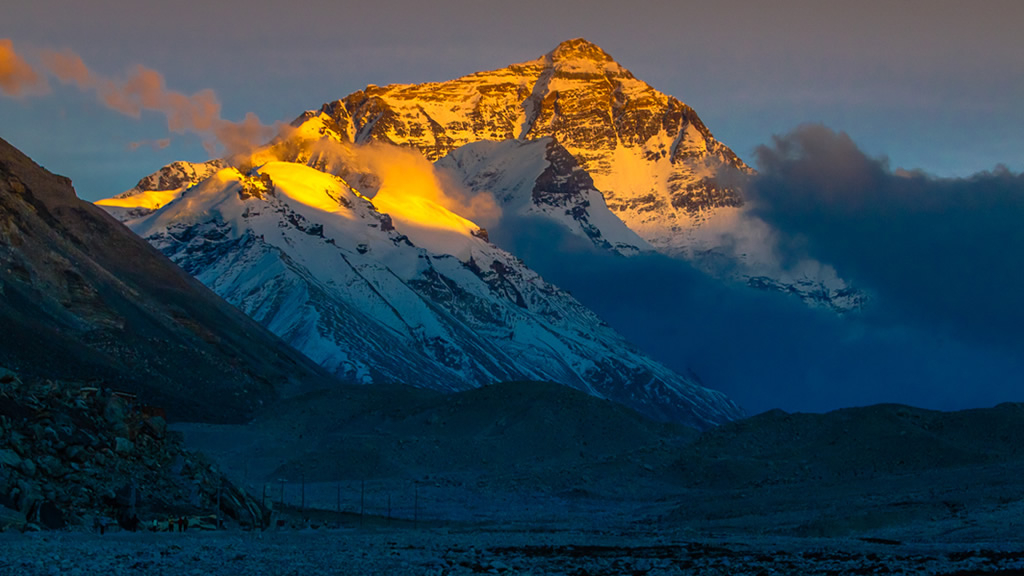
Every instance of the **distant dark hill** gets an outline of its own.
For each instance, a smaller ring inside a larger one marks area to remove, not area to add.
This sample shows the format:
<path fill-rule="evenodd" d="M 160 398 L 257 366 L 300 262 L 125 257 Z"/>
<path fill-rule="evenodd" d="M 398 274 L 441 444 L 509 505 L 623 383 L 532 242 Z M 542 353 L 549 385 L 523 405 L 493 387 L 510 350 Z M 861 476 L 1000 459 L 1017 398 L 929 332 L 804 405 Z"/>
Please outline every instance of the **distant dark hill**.
<path fill-rule="evenodd" d="M 141 394 L 145 402 L 166 407 L 171 418 L 233 423 L 249 418 L 260 405 L 279 397 L 327 385 L 332 379 L 307 359 L 211 292 L 102 210 L 77 198 L 69 179 L 49 173 L 0 138 L 0 362 L 25 376 L 88 381 Z"/>
<path fill-rule="evenodd" d="M 681 426 L 654 422 L 625 407 L 558 384 L 535 382 L 507 382 L 455 394 L 389 390 L 381 403 L 381 393 L 368 387 L 345 392 L 327 392 L 283 404 L 268 419 L 259 419 L 253 424 L 304 438 L 312 450 L 283 466 L 279 473 L 304 469 L 308 479 L 360 478 L 366 475 L 400 475 L 411 478 L 421 474 L 464 472 L 485 476 L 567 469 L 658 445 L 660 440 L 677 442 L 694 438 L 698 432 Z M 342 415 L 331 407 L 348 405 Z"/>
<path fill-rule="evenodd" d="M 250 471 L 264 480 L 304 475 L 307 481 L 354 480 L 380 478 L 416 479 L 428 475 L 525 483 L 561 489 L 578 483 L 584 468 L 611 464 L 648 450 L 658 450 L 658 461 L 667 464 L 680 447 L 697 436 L 698 431 L 678 425 L 654 422 L 625 407 L 558 384 L 534 382 L 508 382 L 450 395 L 399 386 L 348 387 L 319 392 L 283 402 L 241 430 L 191 428 L 185 432 L 189 444 L 210 454 L 229 467 L 251 466 Z M 639 460 L 618 470 L 619 474 L 640 468 Z"/>
<path fill-rule="evenodd" d="M 944 412 L 887 404 L 867 407 L 843 409 L 825 414 L 790 414 L 776 410 L 709 430 L 685 449 L 674 468 L 680 483 L 716 487 L 753 486 L 807 482 L 838 483 L 854 480 L 1024 460 L 1024 404 L 1002 404 L 994 408 Z"/>
<path fill-rule="evenodd" d="M 405 518 L 412 514 L 413 483 L 426 488 L 428 517 L 544 527 L 565 517 L 567 526 L 603 525 L 624 519 L 634 528 L 721 534 L 739 533 L 821 537 L 846 536 L 924 542 L 945 538 L 1016 538 L 1024 502 L 1024 404 L 1004 404 L 994 408 L 946 413 L 893 405 L 845 409 L 826 414 L 788 414 L 777 410 L 703 432 L 649 421 L 621 406 L 556 385 L 532 382 L 511 382 L 448 395 L 398 386 L 345 387 L 288 399 L 244 426 L 181 425 L 187 444 L 212 456 L 236 481 L 297 504 L 301 490 L 304 505 L 332 510 L 343 497 L 349 510 L 360 510 L 363 493 L 382 515 L 384 498 L 403 502 Z"/>

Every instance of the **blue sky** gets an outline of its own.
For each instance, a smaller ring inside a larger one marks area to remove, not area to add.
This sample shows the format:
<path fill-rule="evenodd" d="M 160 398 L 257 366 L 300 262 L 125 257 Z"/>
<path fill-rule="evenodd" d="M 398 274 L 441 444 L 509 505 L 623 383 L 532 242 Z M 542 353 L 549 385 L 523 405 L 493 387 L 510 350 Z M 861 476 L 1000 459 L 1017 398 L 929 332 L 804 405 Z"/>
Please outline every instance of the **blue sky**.
<path fill-rule="evenodd" d="M 818 122 L 849 134 L 867 154 L 889 156 L 893 167 L 918 168 L 934 174 L 964 176 L 1003 163 L 1015 170 L 1024 169 L 1024 116 L 1017 107 L 1024 99 L 1024 41 L 1017 27 L 1024 19 L 1024 3 L 998 0 L 972 4 L 939 0 L 898 2 L 641 2 L 523 1 L 501 3 L 472 1 L 415 2 L 411 1 L 341 2 L 326 1 L 169 2 L 35 0 L 6 6 L 0 31 L 31 63 L 43 49 L 71 49 L 97 73 L 118 78 L 140 63 L 163 73 L 170 88 L 189 94 L 208 87 L 218 93 L 226 119 L 239 120 L 252 111 L 266 122 L 290 120 L 302 112 L 367 85 L 442 80 L 538 57 L 564 39 L 582 36 L 598 44 L 641 79 L 693 106 L 716 136 L 750 162 L 756 147 L 804 122 Z M 196 136 L 169 134 L 163 116 L 149 112 L 137 119 L 118 115 L 76 89 L 54 83 L 51 94 L 21 99 L 0 98 L 0 135 L 52 170 L 72 177 L 82 197 L 93 200 L 128 189 L 141 177 L 176 159 L 203 160 L 207 155 Z M 170 137 L 168 148 L 129 150 L 129 143 Z"/>

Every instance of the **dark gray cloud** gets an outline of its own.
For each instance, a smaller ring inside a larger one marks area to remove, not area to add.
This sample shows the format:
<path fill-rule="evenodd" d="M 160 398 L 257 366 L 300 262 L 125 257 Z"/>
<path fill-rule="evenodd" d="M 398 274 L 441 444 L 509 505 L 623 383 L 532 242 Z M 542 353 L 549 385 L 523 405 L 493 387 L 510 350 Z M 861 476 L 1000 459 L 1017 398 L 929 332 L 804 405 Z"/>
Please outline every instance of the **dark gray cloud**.
<path fill-rule="evenodd" d="M 647 353 L 680 373 L 696 375 L 706 386 L 726 392 L 751 414 L 778 407 L 791 411 L 823 411 L 851 406 L 895 402 L 937 409 L 957 409 L 1024 400 L 1024 360 L 1012 350 L 948 327 L 961 315 L 944 312 L 943 302 L 957 291 L 985 291 L 962 282 L 935 292 L 933 285 L 955 276 L 940 268 L 938 278 L 929 270 L 942 260 L 903 261 L 903 266 L 874 264 L 870 260 L 894 253 L 916 254 L 915 248 L 886 248 L 886 241 L 828 235 L 844 233 L 839 215 L 879 212 L 896 221 L 915 203 L 908 197 L 904 208 L 846 195 L 834 185 L 818 193 L 830 201 L 785 194 L 783 173 L 794 182 L 831 181 L 839 177 L 862 185 L 893 178 L 882 162 L 864 157 L 846 138 L 835 136 L 832 147 L 819 148 L 814 160 L 799 164 L 800 150 L 785 138 L 763 153 L 765 174 L 758 193 L 760 213 L 783 226 L 791 250 L 816 253 L 826 242 L 841 268 L 861 260 L 859 279 L 874 281 L 876 299 L 894 303 L 859 315 L 840 317 L 829 311 L 809 309 L 796 299 L 779 293 L 766 293 L 711 277 L 684 262 L 655 254 L 626 258 L 598 252 L 588 242 L 542 220 L 509 216 L 491 230 L 491 239 L 516 253 L 547 279 L 569 291 Z M 893 290 L 912 297 L 916 289 L 923 292 L 914 313 L 900 312 Z M 988 249 L 986 260 L 1004 258 L 1003 267 L 1014 267 L 1021 250 Z M 898 284 L 901 275 L 912 276 L 915 288 L 900 286 L 891 289 L 881 279 Z M 876 266 L 888 271 L 877 280 L 866 272 Z M 944 213 L 933 199 L 930 210 L 935 215 Z M 989 300 L 980 306 L 994 310 L 1000 307 Z M 913 175 L 911 181 L 933 182 L 924 176 Z M 918 245 L 908 230 L 903 241 Z M 803 214 L 786 221 L 784 214 Z M 818 128 L 799 132 L 813 136 Z M 860 252 L 870 246 L 881 252 Z M 867 228 L 862 235 L 879 235 Z M 978 177 L 999 180 L 1001 175 Z"/>
<path fill-rule="evenodd" d="M 788 255 L 806 255 L 834 265 L 841 275 L 877 295 L 869 314 L 947 330 L 957 337 L 1021 351 L 1024 344 L 1024 265 L 1024 177 L 1002 168 L 957 179 L 931 177 L 921 172 L 892 171 L 885 159 L 868 157 L 847 136 L 819 125 L 806 125 L 757 149 L 756 156 L 760 174 L 751 190 L 752 212 L 779 229 Z"/>

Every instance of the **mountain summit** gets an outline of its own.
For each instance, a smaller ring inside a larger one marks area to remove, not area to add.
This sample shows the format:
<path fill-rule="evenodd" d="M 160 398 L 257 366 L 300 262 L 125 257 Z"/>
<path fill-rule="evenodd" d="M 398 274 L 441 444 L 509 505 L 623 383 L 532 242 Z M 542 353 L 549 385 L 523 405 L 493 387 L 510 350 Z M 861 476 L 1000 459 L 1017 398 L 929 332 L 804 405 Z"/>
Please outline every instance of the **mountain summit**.
<path fill-rule="evenodd" d="M 355 143 L 386 143 L 417 149 L 431 162 L 459 152 L 460 147 L 487 140 L 528 142 L 549 137 L 570 154 L 602 197 L 602 206 L 587 206 L 588 220 L 609 220 L 598 215 L 605 207 L 643 241 L 610 242 L 611 249 L 626 254 L 652 248 L 669 256 L 688 260 L 706 271 L 748 283 L 752 287 L 796 294 L 807 302 L 843 311 L 859 307 L 863 298 L 824 264 L 808 261 L 789 266 L 765 240 L 773 234 L 766 224 L 744 214 L 742 188 L 753 171 L 731 149 L 716 139 L 693 108 L 639 80 L 597 45 L 580 38 L 566 41 L 534 60 L 441 82 L 371 86 L 301 115 L 293 124 L 300 138 Z M 594 233 L 604 231 L 563 221 L 573 232 L 602 244 Z M 525 174 L 517 195 L 529 197 L 539 174 Z M 286 160 L 318 162 L 316 156 L 293 149 Z M 486 187 L 475 175 L 457 174 L 456 179 L 476 181 Z M 503 194 L 510 198 L 517 194 L 507 187 Z M 621 239 L 622 235 L 612 231 L 607 235 Z"/>
<path fill-rule="evenodd" d="M 597 45 L 582 38 L 576 38 L 561 42 L 558 46 L 546 55 L 549 58 L 554 62 L 566 60 L 588 60 L 599 63 L 604 62 L 614 62 L 613 58 Z"/>
<path fill-rule="evenodd" d="M 551 136 L 572 154 L 602 192 L 609 208 L 628 226 L 656 248 L 671 253 L 683 252 L 689 244 L 688 232 L 702 215 L 715 208 L 740 206 L 742 201 L 735 184 L 751 171 L 726 145 L 717 141 L 692 108 L 637 79 L 601 48 L 581 38 L 565 41 L 539 59 L 492 71 L 475 73 L 451 81 L 413 85 L 370 86 L 299 118 L 296 125 L 312 122 L 323 135 L 354 143 L 381 142 L 416 148 L 433 162 L 465 144 L 482 140 L 532 140 Z"/>

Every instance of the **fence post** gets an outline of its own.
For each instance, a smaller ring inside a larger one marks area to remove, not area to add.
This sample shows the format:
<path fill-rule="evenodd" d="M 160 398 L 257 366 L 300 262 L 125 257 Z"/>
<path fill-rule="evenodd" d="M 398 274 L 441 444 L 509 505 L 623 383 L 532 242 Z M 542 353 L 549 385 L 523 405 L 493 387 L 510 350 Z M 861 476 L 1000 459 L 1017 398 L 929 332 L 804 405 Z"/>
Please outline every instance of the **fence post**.
<path fill-rule="evenodd" d="M 217 495 L 216 518 L 216 526 L 219 531 L 221 524 L 221 496 L 223 485 L 223 479 L 219 479 Z"/>

